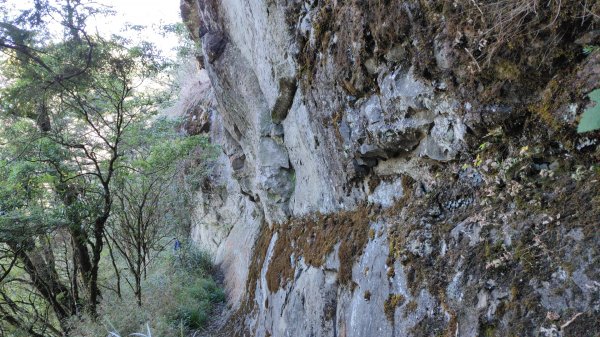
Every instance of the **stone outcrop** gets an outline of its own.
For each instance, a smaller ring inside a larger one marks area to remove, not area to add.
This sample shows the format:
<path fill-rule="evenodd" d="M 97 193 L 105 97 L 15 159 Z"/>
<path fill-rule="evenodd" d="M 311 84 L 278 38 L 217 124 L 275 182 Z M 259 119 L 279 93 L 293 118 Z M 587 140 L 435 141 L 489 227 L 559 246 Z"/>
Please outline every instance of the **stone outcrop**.
<path fill-rule="evenodd" d="M 472 1 L 455 2 L 377 1 L 182 0 L 182 13 L 193 39 L 202 45 L 201 65 L 209 79 L 193 95 L 206 97 L 192 111 L 203 121 L 192 129 L 207 133 L 222 150 L 209 186 L 198 192 L 192 236 L 199 246 L 211 251 L 224 273 L 230 307 L 222 336 L 503 336 L 514 335 L 573 336 L 597 329 L 600 310 L 600 271 L 597 267 L 600 209 L 598 134 L 579 136 L 573 133 L 579 115 L 590 104 L 585 95 L 597 86 L 599 52 L 586 55 L 571 37 L 588 34 L 590 46 L 600 42 L 591 32 L 598 19 L 589 15 L 574 20 L 568 4 L 553 22 L 553 7 L 521 15 L 557 25 L 558 36 L 519 35 L 510 42 L 521 49 L 504 52 L 500 32 L 482 30 L 484 9 Z M 548 60 L 538 61 L 532 53 L 546 49 Z"/>

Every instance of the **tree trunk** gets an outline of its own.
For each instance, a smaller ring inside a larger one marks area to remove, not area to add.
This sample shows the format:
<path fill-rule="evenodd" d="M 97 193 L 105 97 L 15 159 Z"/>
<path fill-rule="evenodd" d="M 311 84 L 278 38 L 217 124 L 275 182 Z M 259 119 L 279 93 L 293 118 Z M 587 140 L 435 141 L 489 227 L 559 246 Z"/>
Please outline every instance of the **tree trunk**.
<path fill-rule="evenodd" d="M 29 276 L 34 287 L 41 296 L 49 303 L 56 315 L 60 323 L 62 329 L 66 332 L 68 328 L 65 324 L 66 319 L 75 314 L 75 303 L 72 302 L 69 289 L 56 278 L 51 275 L 57 274 L 55 270 L 44 270 L 49 266 L 41 266 L 35 263 L 36 257 L 32 258 L 26 253 L 24 249 L 20 247 L 12 241 L 9 246 L 19 259 L 24 266 L 24 269 Z"/>
<path fill-rule="evenodd" d="M 122 298 L 121 289 L 121 275 L 117 265 L 115 259 L 112 247 L 106 233 L 105 232 L 105 236 L 106 242 L 108 247 L 112 265 L 114 269 L 117 278 L 117 282 L 116 286 L 117 294 L 120 299 Z"/>

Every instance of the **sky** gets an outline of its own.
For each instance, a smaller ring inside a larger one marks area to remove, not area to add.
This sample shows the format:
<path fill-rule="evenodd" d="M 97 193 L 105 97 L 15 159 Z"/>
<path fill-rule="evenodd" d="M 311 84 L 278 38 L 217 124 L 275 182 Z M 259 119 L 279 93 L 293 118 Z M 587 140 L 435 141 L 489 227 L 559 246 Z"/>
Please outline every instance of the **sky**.
<path fill-rule="evenodd" d="M 143 25 L 149 27 L 140 34 L 143 39 L 151 41 L 161 48 L 164 52 L 168 52 L 179 43 L 176 36 L 161 36 L 159 26 L 181 22 L 179 8 L 179 0 L 96 0 L 95 3 L 101 4 L 111 8 L 116 12 L 116 16 L 104 17 L 98 17 L 94 20 L 88 21 L 88 29 L 95 32 L 97 30 L 101 35 L 110 36 L 110 34 L 123 33 L 119 31 L 128 23 L 134 25 Z M 7 6 L 7 8 L 30 8 L 34 0 L 0 0 L 0 6 Z M 131 35 L 127 37 L 135 38 L 135 36 Z M 66 1 L 64 0 L 54 0 L 57 1 Z"/>
<path fill-rule="evenodd" d="M 181 21 L 179 9 L 179 0 L 98 0 L 98 3 L 105 5 L 116 11 L 116 15 L 113 17 L 98 19 L 96 25 L 99 32 L 104 33 L 119 33 L 119 29 L 127 23 L 137 25 L 143 25 L 148 27 L 144 33 L 144 38 L 149 40 L 157 44 L 163 49 L 167 50 L 173 47 L 177 44 L 177 39 L 170 37 L 162 37 L 159 30 L 160 25 L 177 23 Z"/>
<path fill-rule="evenodd" d="M 117 13 L 117 19 L 123 22 L 128 21 L 133 23 L 146 25 L 164 23 L 171 23 L 180 21 L 179 10 L 179 0 L 98 0 L 99 3 L 112 7 Z"/>
<path fill-rule="evenodd" d="M 102 18 L 98 20 L 97 27 L 100 32 L 119 33 L 119 29 L 127 23 L 131 24 L 148 26 L 145 37 L 151 40 L 158 40 L 153 42 L 162 44 L 165 47 L 175 46 L 177 42 L 170 39 L 161 38 L 159 32 L 160 25 L 176 23 L 181 21 L 179 13 L 179 0 L 100 0 L 97 2 L 112 8 L 117 13 L 114 17 Z"/>

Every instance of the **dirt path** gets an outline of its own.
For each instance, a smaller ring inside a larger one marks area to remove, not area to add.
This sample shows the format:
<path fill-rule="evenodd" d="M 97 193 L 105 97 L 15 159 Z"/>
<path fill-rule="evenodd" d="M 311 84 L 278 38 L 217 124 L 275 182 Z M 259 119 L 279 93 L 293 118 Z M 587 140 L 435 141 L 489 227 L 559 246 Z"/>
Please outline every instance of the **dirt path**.
<path fill-rule="evenodd" d="M 226 336 L 222 331 L 223 326 L 226 324 L 227 320 L 230 315 L 227 307 L 227 303 L 223 302 L 216 305 L 212 313 L 207 326 L 203 330 L 199 330 L 188 336 L 191 337 L 224 337 Z"/>
<path fill-rule="evenodd" d="M 231 310 L 229 307 L 227 302 L 222 302 L 215 305 L 210 315 L 209 320 L 207 325 L 204 329 L 195 331 L 187 337 L 233 337 L 223 332 L 223 328 L 226 324 L 231 315 Z M 220 287 L 224 287 L 224 275 L 220 272 L 216 272 L 213 276 L 215 280 L 219 285 Z"/>

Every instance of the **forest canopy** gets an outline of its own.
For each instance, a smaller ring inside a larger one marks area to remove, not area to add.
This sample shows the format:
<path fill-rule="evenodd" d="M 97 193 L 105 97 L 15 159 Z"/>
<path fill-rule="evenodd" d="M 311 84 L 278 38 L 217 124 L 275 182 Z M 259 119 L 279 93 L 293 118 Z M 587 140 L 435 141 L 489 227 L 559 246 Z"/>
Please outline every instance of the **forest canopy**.
<path fill-rule="evenodd" d="M 199 181 L 209 173 L 216 151 L 205 136 L 190 136 L 181 131 L 179 121 L 160 117 L 160 111 L 174 99 L 177 87 L 173 82 L 173 61 L 162 56 L 160 50 L 148 41 L 136 42 L 122 36 L 104 37 L 90 30 L 87 23 L 92 17 L 111 15 L 111 11 L 90 0 L 34 0 L 30 8 L 10 12 L 5 8 L 0 9 L 0 153 L 0 335 L 21 336 L 65 336 L 75 329 L 73 322 L 84 320 L 97 323 L 103 314 L 98 306 L 112 298 L 120 300 L 129 297 L 140 307 L 144 304 L 143 285 L 154 264 L 189 225 L 189 200 L 191 196 L 190 181 Z M 178 317 L 181 324 L 191 322 L 188 316 Z M 214 282 L 204 284 L 218 294 Z"/>

